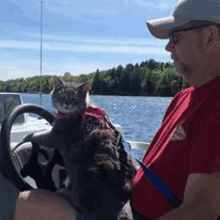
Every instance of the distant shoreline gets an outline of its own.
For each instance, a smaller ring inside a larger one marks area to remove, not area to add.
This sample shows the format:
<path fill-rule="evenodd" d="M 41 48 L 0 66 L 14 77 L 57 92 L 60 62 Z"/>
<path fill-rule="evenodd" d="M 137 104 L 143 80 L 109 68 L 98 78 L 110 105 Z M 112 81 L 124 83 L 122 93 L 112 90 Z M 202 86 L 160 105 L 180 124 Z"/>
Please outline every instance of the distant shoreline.
<path fill-rule="evenodd" d="M 108 95 L 102 94 L 104 95 L 100 94 L 90 94 L 90 96 L 107 96 L 122 97 L 127 97 L 125 96 L 130 97 L 149 97 L 147 98 L 151 97 L 154 98 L 156 97 L 161 98 L 159 97 L 164 98 L 171 98 L 174 96 L 162 96 L 146 95 L 138 95 L 140 96 L 136 95 Z M 18 92 L 16 93 L 25 94 L 40 94 L 39 92 L 37 93 L 22 92 Z M 50 95 L 50 93 L 42 93 L 44 92 L 40 93 L 43 95 Z"/>

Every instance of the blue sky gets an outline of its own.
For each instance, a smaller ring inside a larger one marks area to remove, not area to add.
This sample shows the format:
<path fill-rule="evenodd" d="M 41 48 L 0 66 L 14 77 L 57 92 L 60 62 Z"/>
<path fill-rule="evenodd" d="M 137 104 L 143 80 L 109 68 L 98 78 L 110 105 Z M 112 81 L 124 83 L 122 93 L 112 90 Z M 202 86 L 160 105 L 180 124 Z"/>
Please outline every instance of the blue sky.
<path fill-rule="evenodd" d="M 176 0 L 87 0 L 43 0 L 43 75 L 62 75 L 66 72 L 70 72 L 73 75 L 87 74 L 96 71 L 96 69 L 105 70 L 116 67 L 120 64 L 124 66 L 129 63 L 135 64 L 152 58 L 157 61 L 171 62 L 170 54 L 164 50 L 167 40 L 159 40 L 150 35 L 144 23 L 148 20 L 169 16 L 175 8 Z M 5 80 L 23 77 L 31 77 L 40 74 L 40 26 L 41 4 L 41 0 L 1 0 L 0 15 L 0 28 L 1 32 L 0 45 L 0 80 Z"/>

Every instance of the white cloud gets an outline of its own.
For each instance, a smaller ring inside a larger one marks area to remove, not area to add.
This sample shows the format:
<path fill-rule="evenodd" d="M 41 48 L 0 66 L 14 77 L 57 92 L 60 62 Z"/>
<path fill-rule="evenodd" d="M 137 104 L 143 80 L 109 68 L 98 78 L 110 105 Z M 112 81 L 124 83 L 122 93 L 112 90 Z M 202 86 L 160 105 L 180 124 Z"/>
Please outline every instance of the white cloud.
<path fill-rule="evenodd" d="M 4 48 L 19 49 L 38 49 L 39 51 L 39 43 L 27 41 L 13 41 L 7 40 L 9 41 L 0 41 L 0 48 Z"/>
<path fill-rule="evenodd" d="M 66 72 L 71 72 L 72 75 L 77 75 L 90 73 L 96 71 L 97 67 L 100 70 L 105 70 L 110 68 L 115 67 L 119 64 L 115 63 L 110 63 L 112 64 L 106 63 L 98 63 L 92 62 L 94 63 L 76 62 L 66 62 L 64 61 L 60 63 L 51 63 L 43 62 L 43 75 L 62 75 Z M 32 77 L 38 75 L 40 75 L 39 62 L 40 61 L 26 59 L 28 60 L 22 60 L 10 61 L 0 62 L 0 73 L 1 71 L 0 80 L 2 80 L 15 79 L 23 77 L 23 78 Z"/>
<path fill-rule="evenodd" d="M 169 4 L 165 3 L 161 3 L 159 4 L 159 8 L 160 8 L 164 10 L 168 9 L 169 8 Z"/>
<path fill-rule="evenodd" d="M 96 1 L 82 0 L 79 1 L 75 0 L 61 0 L 63 1 L 57 0 L 45 0 L 44 3 L 44 8 L 45 12 L 49 11 L 53 13 L 54 13 L 54 15 L 58 14 L 64 16 L 69 19 L 71 18 L 73 19 L 77 19 L 83 21 L 92 22 L 93 18 L 93 16 L 96 17 L 113 16 L 117 15 L 120 10 L 121 12 L 121 7 L 118 7 L 119 1 L 115 0 L 105 1 L 94 0 Z M 99 22 L 96 20 L 95 18 L 96 22 Z M 94 15 L 92 16 L 89 15 Z"/>
<path fill-rule="evenodd" d="M 139 6 L 142 7 L 148 7 L 146 8 L 151 7 L 155 7 L 156 4 L 155 3 L 157 2 L 153 1 L 149 1 L 151 2 L 139 0 L 135 0 L 134 3 Z"/>
<path fill-rule="evenodd" d="M 53 35 L 47 35 L 47 34 L 43 36 L 43 50 L 53 51 L 53 50 L 74 52 L 85 53 L 115 53 L 138 54 L 165 54 L 164 48 L 168 40 L 163 40 L 143 38 L 124 38 L 108 37 L 102 38 L 104 37 L 100 37 L 70 36 L 72 37 Z M 10 40 L 4 41 L 0 41 L 0 48 L 24 49 L 39 50 L 40 48 L 39 39 L 39 35 L 27 33 L 26 36 L 31 37 L 33 41 L 16 41 Z"/>
<path fill-rule="evenodd" d="M 65 51 L 73 52 L 88 53 L 97 53 L 101 52 L 106 53 L 116 53 L 137 54 L 157 54 L 161 55 L 165 53 L 164 46 L 162 48 L 162 45 L 158 46 L 157 44 L 152 44 L 147 46 L 145 45 L 140 45 L 128 41 L 131 45 L 120 45 L 108 44 L 104 45 L 100 44 L 95 45 L 93 44 L 73 43 L 75 42 L 69 44 L 60 42 L 45 42 L 43 45 L 43 50 L 47 50 L 54 51 L 52 50 Z M 26 49 L 39 50 L 40 46 L 38 42 L 30 41 L 11 41 L 7 40 L 9 41 L 0 41 L 0 48 L 24 49 Z"/>
<path fill-rule="evenodd" d="M 0 70 L 1 73 L 0 80 L 4 80 L 20 78 L 22 77 L 25 78 L 35 76 L 40 73 L 38 72 L 40 71 L 33 70 L 31 66 L 29 70 L 27 67 L 31 64 L 26 65 L 26 68 L 19 67 L 12 64 L 10 63 L 7 67 L 4 62 L 3 67 L 1 63 Z M 22 63 L 24 62 L 26 61 L 22 61 Z"/>
<path fill-rule="evenodd" d="M 43 41 L 47 41 L 52 42 L 56 41 L 61 42 L 79 43 L 78 42 L 84 43 L 101 44 L 120 45 L 128 45 L 132 46 L 136 45 L 140 45 L 145 46 L 143 45 L 148 45 L 153 46 L 151 45 L 163 46 L 167 42 L 164 40 L 159 40 L 155 38 L 154 39 L 142 38 L 129 38 L 109 37 L 96 37 L 86 36 L 88 37 L 82 36 L 66 36 L 52 35 L 44 34 L 43 37 Z M 39 39 L 39 35 L 33 34 L 28 34 L 27 32 L 26 36 L 33 37 Z"/>
<path fill-rule="evenodd" d="M 162 10 L 166 10 L 174 7 L 174 1 L 176 0 L 169 0 L 171 1 L 165 0 L 157 0 L 153 1 L 139 0 L 125 0 L 123 1 L 127 3 L 125 4 L 134 4 L 140 7 L 150 8 L 154 8 Z"/>
<path fill-rule="evenodd" d="M 97 13 L 101 15 L 103 14 L 106 15 L 114 15 L 118 14 L 118 11 L 108 10 L 95 9 L 94 8 L 93 13 Z"/>

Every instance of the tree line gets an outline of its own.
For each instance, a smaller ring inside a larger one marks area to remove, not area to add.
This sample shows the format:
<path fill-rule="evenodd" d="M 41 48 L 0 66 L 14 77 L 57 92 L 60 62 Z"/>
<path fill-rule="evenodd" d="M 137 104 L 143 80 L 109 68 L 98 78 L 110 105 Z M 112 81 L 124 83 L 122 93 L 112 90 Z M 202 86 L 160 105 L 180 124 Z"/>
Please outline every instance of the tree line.
<path fill-rule="evenodd" d="M 177 76 L 175 72 L 175 67 L 171 63 L 157 62 L 151 58 L 149 61 L 143 61 L 142 63 L 133 65 L 134 64 L 127 64 L 124 68 L 121 64 L 118 67 L 103 71 L 96 70 L 96 72 L 88 74 L 83 74 L 79 76 L 74 76 L 69 72 L 64 73 L 61 77 L 64 81 L 69 82 L 81 83 L 85 81 L 90 81 L 92 85 L 92 90 L 91 88 L 90 94 L 97 95 L 115 95 L 138 96 L 174 96 L 176 93 L 189 86 L 182 78 Z M 52 76 L 45 75 L 41 78 L 40 76 L 30 77 L 25 79 L 21 78 L 5 81 L 0 81 L 0 92 L 8 92 L 31 93 L 39 92 L 40 90 L 44 93 L 50 93 L 53 88 Z"/>

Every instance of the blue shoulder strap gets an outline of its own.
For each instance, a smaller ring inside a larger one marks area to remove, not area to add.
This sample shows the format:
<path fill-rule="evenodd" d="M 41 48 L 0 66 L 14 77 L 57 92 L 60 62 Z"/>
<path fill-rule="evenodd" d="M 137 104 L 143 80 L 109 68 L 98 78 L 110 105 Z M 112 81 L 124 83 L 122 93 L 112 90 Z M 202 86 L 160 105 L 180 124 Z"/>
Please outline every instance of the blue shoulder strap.
<path fill-rule="evenodd" d="M 144 171 L 146 176 L 153 185 L 157 188 L 160 193 L 164 195 L 167 200 L 168 201 L 169 201 L 174 208 L 176 208 L 183 202 L 178 199 L 178 198 L 166 185 L 161 179 L 141 162 L 137 159 L 135 157 L 135 159 L 140 165 Z"/>
<path fill-rule="evenodd" d="M 144 171 L 146 176 L 148 179 L 157 189 L 166 199 L 166 200 L 170 202 L 173 207 L 176 208 L 183 202 L 178 199 L 178 198 L 166 185 L 161 179 L 160 177 L 155 174 L 155 173 L 145 166 L 142 162 L 135 158 L 135 159 L 139 164 Z M 124 150 L 126 145 L 130 147 L 128 148 L 131 148 L 130 144 L 122 139 L 121 140 L 121 146 Z"/>

